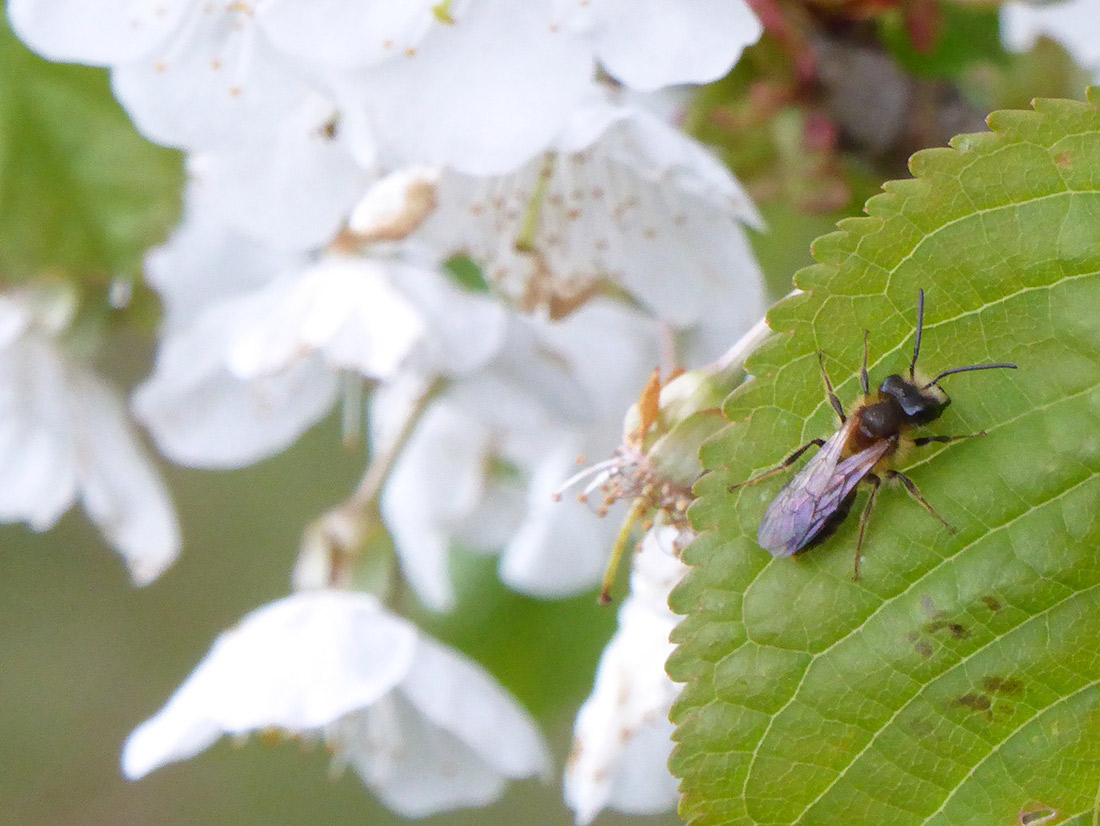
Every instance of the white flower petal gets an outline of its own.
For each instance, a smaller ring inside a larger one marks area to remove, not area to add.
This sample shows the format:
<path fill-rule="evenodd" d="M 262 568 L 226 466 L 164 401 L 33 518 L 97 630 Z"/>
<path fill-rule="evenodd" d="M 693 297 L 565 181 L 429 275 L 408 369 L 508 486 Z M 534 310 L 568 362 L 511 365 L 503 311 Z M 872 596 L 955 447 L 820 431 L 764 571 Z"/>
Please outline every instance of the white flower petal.
<path fill-rule="evenodd" d="M 621 105 L 606 99 L 577 112 L 559 141 L 563 151 L 580 152 L 590 148 L 628 169 L 641 180 L 664 185 L 673 184 L 685 194 L 697 197 L 745 225 L 761 229 L 763 223 L 753 203 L 739 182 L 709 150 L 651 111 L 665 104 L 661 96 L 633 96 Z M 597 123 L 606 118 L 608 127 L 595 133 L 591 122 Z"/>
<path fill-rule="evenodd" d="M 1100 0 L 1068 0 L 1064 2 L 1034 4 L 1019 2 L 1006 2 L 1001 8 L 1002 38 L 1007 47 L 1015 51 L 1025 51 L 1031 48 L 1039 36 L 1046 36 L 1056 40 L 1064 46 L 1083 67 L 1095 71 L 1100 79 Z"/>
<path fill-rule="evenodd" d="M 371 65 L 403 55 L 418 44 L 431 27 L 440 24 L 432 9 L 439 5 L 438 0 L 407 0 L 396 4 L 388 0 L 363 0 L 359 2 L 344 0 L 309 0 L 305 2 L 266 3 L 257 10 L 261 26 L 279 48 L 302 59 L 351 66 Z"/>
<path fill-rule="evenodd" d="M 470 750 L 500 774 L 508 778 L 520 778 L 535 775 L 547 776 L 551 765 L 548 750 L 533 720 L 488 672 L 468 659 L 422 635 L 413 663 L 400 689 L 420 714 L 467 745 Z"/>
<path fill-rule="evenodd" d="M 537 466 L 529 481 L 526 508 L 523 518 L 504 550 L 500 570 L 502 581 L 520 592 L 548 598 L 561 598 L 593 587 L 600 581 L 619 526 L 615 511 L 605 519 L 598 519 L 591 510 L 574 501 L 555 501 L 553 495 L 576 468 L 575 457 L 583 454 L 578 442 L 567 438 L 560 441 L 558 448 Z"/>
<path fill-rule="evenodd" d="M 384 378 L 392 374 L 427 330 L 420 313 L 390 282 L 410 267 L 395 263 L 348 257 L 327 257 L 299 275 L 281 278 L 250 299 L 258 310 L 241 319 L 228 353 L 228 366 L 235 375 L 246 379 L 282 373 L 316 350 L 333 366 L 354 369 L 371 378 Z"/>
<path fill-rule="evenodd" d="M 654 322 L 640 313 L 605 299 L 593 300 L 561 322 L 544 322 L 537 327 L 546 347 L 569 368 L 570 375 L 581 385 L 589 407 L 588 418 L 572 421 L 562 416 L 555 427 L 534 429 L 530 437 L 515 426 L 507 438 L 501 440 L 505 456 L 527 472 L 527 497 L 524 516 L 504 550 L 501 566 L 502 579 L 517 590 L 537 595 L 558 597 L 590 588 L 598 583 L 618 529 L 615 512 L 603 521 L 594 516 L 599 500 L 587 507 L 570 500 L 558 502 L 553 495 L 576 470 L 577 456 L 608 457 L 621 439 L 621 416 L 644 385 L 658 359 Z"/>
<path fill-rule="evenodd" d="M 336 399 L 338 379 L 316 354 L 299 359 L 281 373 L 247 381 L 230 373 L 225 362 L 239 327 L 251 316 L 262 318 L 271 306 L 247 296 L 216 305 L 183 331 L 171 335 L 161 344 L 153 374 L 135 391 L 132 405 L 139 420 L 150 430 L 161 451 L 175 461 L 197 467 L 241 467 L 282 450 L 326 414 Z"/>
<path fill-rule="evenodd" d="M 124 774 L 134 780 L 165 764 L 189 757 L 211 744 L 221 734 L 241 734 L 275 727 L 291 733 L 305 733 L 326 727 L 346 715 L 364 709 L 387 694 L 408 672 L 417 642 L 416 628 L 384 612 L 374 598 L 361 594 L 315 591 L 284 598 L 247 615 L 237 627 L 222 634 L 196 669 L 159 713 L 132 732 L 122 756 Z"/>
<path fill-rule="evenodd" d="M 50 528 L 79 495 L 89 515 L 128 563 L 135 583 L 143 586 L 157 577 L 178 555 L 180 540 L 175 514 L 164 486 L 129 425 L 120 400 L 97 376 L 63 352 L 57 342 L 30 327 L 0 350 L 0 521 L 26 521 L 35 531 Z"/>
<path fill-rule="evenodd" d="M 78 486 L 77 470 L 73 457 L 75 448 L 69 422 L 69 405 L 66 370 L 53 347 L 33 334 L 13 342 L 0 353 L 0 521 L 26 521 L 34 530 L 44 530 L 52 526 L 74 500 Z"/>
<path fill-rule="evenodd" d="M 605 299 L 591 302 L 561 323 L 511 316 L 505 341 L 498 354 L 481 369 L 456 379 L 427 411 L 398 462 L 382 496 L 383 514 L 408 571 L 422 571 L 412 578 L 420 595 L 437 605 L 443 594 L 450 600 L 450 585 L 443 592 L 437 583 L 445 582 L 447 549 L 458 536 L 483 551 L 503 550 L 501 571 L 504 581 L 524 592 L 556 597 L 591 587 L 598 581 L 617 530 L 612 520 L 600 522 L 590 510 L 573 503 L 556 503 L 551 496 L 575 469 L 574 459 L 588 447 L 591 455 L 607 455 L 620 440 L 622 414 L 639 392 L 657 359 L 651 320 Z M 388 387 L 375 394 L 374 430 L 393 433 L 402 418 L 387 411 L 394 393 Z"/>
<path fill-rule="evenodd" d="M 140 131 L 155 142 L 192 150 L 226 148 L 260 133 L 269 133 L 309 97 L 310 87 L 284 56 L 275 51 L 258 28 L 247 3 L 228 3 L 219 5 L 190 3 L 189 15 L 171 38 L 134 62 L 116 63 L 111 76 L 114 93 L 129 113 Z"/>
<path fill-rule="evenodd" d="M 352 370 L 374 379 L 392 379 L 399 368 L 435 375 L 455 375 L 478 370 L 504 346 L 506 326 L 504 309 L 486 297 L 459 289 L 442 272 L 400 259 L 328 255 L 305 269 L 291 270 L 301 255 L 275 253 L 247 245 L 234 254 L 236 237 L 205 220 L 198 202 L 184 231 L 152 259 L 155 278 L 165 291 L 172 324 L 161 348 L 153 375 L 135 394 L 135 408 L 166 454 L 188 465 L 232 467 L 251 462 L 282 449 L 332 407 L 339 370 Z M 229 266 L 241 260 L 244 277 L 228 272 L 228 279 L 239 278 L 223 301 L 198 257 L 207 252 L 217 266 Z M 203 309 L 188 298 L 191 282 L 210 305 Z M 261 281 L 259 289 L 248 290 L 245 281 Z M 264 274 L 265 263 L 277 269 Z"/>
<path fill-rule="evenodd" d="M 388 807 L 404 817 L 418 818 L 458 808 L 485 806 L 497 799 L 504 791 L 506 779 L 476 752 L 454 735 L 429 721 L 399 693 L 387 698 L 363 714 L 360 736 L 376 745 L 373 749 L 350 753 L 349 758 L 362 779 Z"/>
<path fill-rule="evenodd" d="M 148 253 L 145 264 L 146 277 L 159 294 L 164 309 L 163 332 L 176 332 L 183 329 L 216 302 L 246 294 L 282 275 L 302 269 L 307 257 L 301 252 L 275 249 L 245 237 L 214 218 L 193 186 L 186 191 L 184 219 L 166 244 Z"/>
<path fill-rule="evenodd" d="M 91 518 L 104 531 L 111 544 L 125 557 L 136 585 L 146 585 L 161 574 L 177 557 L 181 542 L 175 514 L 167 491 L 129 424 L 121 400 L 91 373 L 75 373 L 71 376 L 75 430 L 81 471 L 80 492 L 83 503 Z"/>
<path fill-rule="evenodd" d="M 398 689 L 363 713 L 340 723 L 337 734 L 338 758 L 353 765 L 364 780 L 389 807 L 408 817 L 419 817 L 459 807 L 487 805 L 501 795 L 506 780 L 546 774 L 550 764 L 547 747 L 532 720 L 488 673 L 470 660 L 422 635 L 410 670 Z"/>
<path fill-rule="evenodd" d="M 598 59 L 609 73 L 624 84 L 640 91 L 651 91 L 661 87 L 687 83 L 707 83 L 724 76 L 739 58 L 744 48 L 758 40 L 764 29 L 747 4 L 740 0 L 592 0 L 595 28 L 593 35 Z"/>
<path fill-rule="evenodd" d="M 458 409 L 496 429 L 507 430 L 524 430 L 538 435 L 546 426 L 559 426 L 563 422 L 590 422 L 596 412 L 591 398 L 574 373 L 572 363 L 546 341 L 538 323 L 521 316 L 509 315 L 503 342 L 493 359 L 480 370 L 465 377 L 448 388 L 448 399 Z"/>
<path fill-rule="evenodd" d="M 633 730 L 629 740 L 619 757 L 614 777 L 609 786 L 604 806 L 628 814 L 655 814 L 674 810 L 679 799 L 678 781 L 670 772 L 667 764 L 672 751 L 672 738 L 675 727 L 669 719 L 655 716 Z M 578 823 L 585 823 L 592 818 L 584 819 L 578 809 Z"/>
<path fill-rule="evenodd" d="M 403 573 L 420 598 L 436 611 L 453 607 L 454 595 L 448 572 L 450 535 L 456 525 L 471 512 L 480 498 L 484 486 L 490 434 L 485 428 L 456 414 L 445 406 L 436 404 L 425 413 L 394 467 L 381 498 L 381 508 L 384 520 L 394 539 Z M 377 419 L 397 421 L 401 414 L 392 411 L 404 404 L 397 391 L 379 388 L 372 401 L 372 428 L 378 433 Z"/>
<path fill-rule="evenodd" d="M 193 0 L 103 0 L 93 3 L 82 0 L 9 0 L 7 10 L 13 28 L 20 38 L 43 56 L 55 61 L 108 65 L 136 59 L 151 52 L 179 27 L 188 9 L 194 6 Z"/>
<path fill-rule="evenodd" d="M 560 322 L 542 322 L 539 331 L 543 341 L 570 365 L 572 373 L 582 385 L 592 403 L 591 417 L 601 421 L 620 422 L 625 408 L 638 394 L 660 359 L 656 342 L 657 324 L 653 319 L 621 303 L 605 299 L 593 299 Z"/>
<path fill-rule="evenodd" d="M 510 176 L 482 179 L 447 171 L 438 185 L 438 208 L 421 229 L 422 238 L 444 250 L 465 252 L 481 265 L 489 282 L 524 308 L 576 304 L 607 280 L 621 284 L 660 317 L 682 328 L 724 312 L 729 306 L 746 307 L 746 318 L 763 310 L 762 279 L 741 224 L 759 225 L 759 216 L 735 178 L 702 147 L 641 108 L 602 101 L 578 109 L 558 144 L 564 151 L 532 161 Z"/>
<path fill-rule="evenodd" d="M 443 374 L 453 376 L 467 374 L 484 366 L 504 348 L 507 331 L 507 314 L 499 303 L 483 295 L 464 290 L 456 286 L 438 270 L 408 265 L 393 269 L 393 283 L 416 307 L 426 320 L 425 336 L 417 343 L 410 368 L 425 374 Z"/>
<path fill-rule="evenodd" d="M 546 148 L 590 86 L 593 63 L 589 45 L 556 25 L 547 3 L 506 0 L 478 0 L 451 25 L 432 27 L 412 55 L 381 64 L 363 73 L 342 104 L 346 107 L 366 106 L 395 164 L 421 162 L 446 165 L 473 174 L 497 174 L 511 170 Z"/>
<path fill-rule="evenodd" d="M 641 552 L 635 556 L 630 595 L 620 609 L 619 628 L 602 655 L 593 692 L 578 713 L 573 751 L 566 769 L 564 786 L 567 803 L 576 811 L 578 824 L 588 824 L 601 809 L 609 806 L 629 813 L 653 813 L 674 807 L 677 799 L 676 783 L 666 768 L 672 745 L 668 713 L 679 691 L 664 671 L 664 663 L 673 648 L 667 637 L 679 619 L 667 608 L 668 593 L 688 569 L 662 547 L 673 543 L 677 531 L 668 528 L 646 535 Z"/>
<path fill-rule="evenodd" d="M 278 248 L 305 249 L 325 244 L 336 234 L 371 175 L 355 161 L 331 104 L 311 95 L 296 111 L 250 140 L 240 140 L 217 150 L 192 156 L 190 166 L 194 186 L 202 192 L 204 205 L 215 211 L 226 225 Z"/>
<path fill-rule="evenodd" d="M 461 547 L 467 550 L 489 554 L 496 554 L 510 542 L 522 521 L 526 507 L 525 480 L 514 474 L 505 472 L 490 474 L 480 501 L 463 522 L 457 526 L 452 538 Z"/>
<path fill-rule="evenodd" d="M 250 614 L 237 627 L 222 634 L 199 665 L 158 714 L 138 727 L 127 740 L 122 759 L 124 774 L 133 780 L 164 764 L 192 756 L 223 735 L 274 729 L 296 737 L 323 736 L 339 764 L 351 764 L 386 804 L 404 815 L 421 816 L 457 807 L 484 805 L 500 795 L 506 779 L 546 773 L 550 765 L 546 746 L 531 719 L 487 672 L 461 655 L 420 634 L 410 623 L 386 612 L 372 596 L 344 592 L 312 591 L 281 599 Z"/>
<path fill-rule="evenodd" d="M 0 295 L 0 350 L 12 344 L 29 329 L 34 322 L 34 316 L 30 307 L 26 301 L 19 300 L 9 295 Z"/>

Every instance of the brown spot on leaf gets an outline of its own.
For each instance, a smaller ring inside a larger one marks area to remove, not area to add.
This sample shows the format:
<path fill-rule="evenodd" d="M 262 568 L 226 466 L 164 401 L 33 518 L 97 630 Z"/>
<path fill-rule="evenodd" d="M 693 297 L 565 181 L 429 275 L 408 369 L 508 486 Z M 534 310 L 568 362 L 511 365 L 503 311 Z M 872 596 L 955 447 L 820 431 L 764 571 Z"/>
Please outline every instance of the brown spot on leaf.
<path fill-rule="evenodd" d="M 970 629 L 960 623 L 943 620 L 936 620 L 925 625 L 924 630 L 931 634 L 935 633 L 941 630 L 947 630 L 954 639 L 966 639 L 970 637 L 971 633 Z"/>
<path fill-rule="evenodd" d="M 989 711 L 992 706 L 992 699 L 987 695 L 970 693 L 961 696 L 955 699 L 954 704 L 971 710 L 980 712 Z"/>
<path fill-rule="evenodd" d="M 992 612 L 998 612 L 1003 608 L 1003 604 L 993 596 L 987 595 L 981 598 L 981 602 Z"/>
<path fill-rule="evenodd" d="M 1015 678 L 1010 678 L 995 676 L 983 678 L 982 685 L 985 690 L 991 693 L 1012 696 L 1018 696 L 1023 692 L 1024 684 L 1022 680 Z"/>
<path fill-rule="evenodd" d="M 924 659 L 929 659 L 933 656 L 934 650 L 933 644 L 916 632 L 910 632 L 905 637 L 906 641 L 912 644 L 917 653 Z"/>

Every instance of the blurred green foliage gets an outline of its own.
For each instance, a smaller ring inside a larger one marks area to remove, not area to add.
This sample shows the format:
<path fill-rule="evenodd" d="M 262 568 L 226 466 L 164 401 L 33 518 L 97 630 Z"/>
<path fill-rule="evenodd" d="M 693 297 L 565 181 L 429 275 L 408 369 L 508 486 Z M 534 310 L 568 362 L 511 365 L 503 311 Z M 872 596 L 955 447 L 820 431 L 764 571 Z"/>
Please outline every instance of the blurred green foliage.
<path fill-rule="evenodd" d="M 104 288 L 114 278 L 136 280 L 147 248 L 163 240 L 178 218 L 183 173 L 181 153 L 152 145 L 137 134 L 130 120 L 112 96 L 106 71 L 50 63 L 32 54 L 12 35 L 5 16 L 0 15 L 0 208 L 0 276 L 7 282 L 27 280 L 49 272 L 75 283 L 90 282 Z"/>
<path fill-rule="evenodd" d="M 1003 66 L 1009 65 L 1015 58 L 1003 49 L 1000 40 L 999 8 L 992 6 L 958 4 L 950 3 L 939 6 L 940 19 L 936 23 L 936 37 L 930 49 L 922 50 L 913 43 L 903 15 L 898 10 L 882 15 L 877 21 L 879 34 L 885 47 L 901 67 L 915 76 L 933 78 L 957 79 L 973 68 L 976 63 L 989 62 Z"/>

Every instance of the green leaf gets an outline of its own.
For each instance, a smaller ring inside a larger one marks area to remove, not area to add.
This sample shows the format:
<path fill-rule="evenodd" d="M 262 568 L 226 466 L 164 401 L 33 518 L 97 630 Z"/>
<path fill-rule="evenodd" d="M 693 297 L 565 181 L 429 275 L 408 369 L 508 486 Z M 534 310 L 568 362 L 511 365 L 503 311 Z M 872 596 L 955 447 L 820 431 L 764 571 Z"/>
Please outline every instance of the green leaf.
<path fill-rule="evenodd" d="M 988 118 L 993 133 L 958 137 L 949 149 L 923 151 L 911 159 L 912 180 L 891 183 L 865 206 L 868 217 L 849 219 L 813 246 L 817 262 L 795 276 L 805 294 L 783 301 L 769 315 L 777 335 L 748 362 L 753 380 L 729 397 L 724 410 L 731 424 L 703 447 L 704 476 L 691 514 L 701 534 L 685 555 L 694 568 L 671 602 L 683 619 L 669 671 L 686 688 L 673 714 L 679 730 L 671 768 L 683 781 L 682 815 L 699 824 L 891 824 L 1017 824 L 1028 811 L 1057 811 L 1052 823 L 1094 824 L 1100 772 L 1100 243 L 1100 94 L 1092 90 L 1089 103 L 1037 100 L 1034 112 L 1001 111 Z M 884 488 L 869 523 L 860 582 L 852 581 L 853 553 L 864 492 L 839 532 L 798 559 L 774 559 L 755 544 L 756 525 L 782 478 L 728 492 L 727 487 L 777 463 L 796 447 L 836 429 L 835 418 L 823 395 L 816 352 L 822 350 L 841 400 L 856 399 L 864 328 L 869 332 L 872 381 L 906 370 L 913 346 L 917 291 L 928 294 L 920 366 L 928 373 L 977 362 L 1015 361 L 1020 369 L 969 373 L 944 379 L 953 403 L 927 433 L 988 433 L 987 437 L 916 449 L 901 466 L 958 532 L 953 536 L 899 489 Z"/>
<path fill-rule="evenodd" d="M 137 275 L 145 249 L 161 241 L 178 217 L 183 174 L 180 154 L 153 145 L 141 138 L 111 95 L 106 71 L 49 63 L 31 54 L 17 41 L 0 14 L 0 176 L 0 274 L 7 279 L 23 280 L 49 269 L 73 280 Z"/>

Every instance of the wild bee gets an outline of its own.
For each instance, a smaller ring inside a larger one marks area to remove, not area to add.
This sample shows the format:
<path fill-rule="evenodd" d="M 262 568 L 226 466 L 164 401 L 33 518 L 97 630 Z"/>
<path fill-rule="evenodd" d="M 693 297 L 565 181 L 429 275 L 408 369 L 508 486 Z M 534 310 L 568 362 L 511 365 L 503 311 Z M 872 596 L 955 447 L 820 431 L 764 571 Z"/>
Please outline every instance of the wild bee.
<path fill-rule="evenodd" d="M 927 383 L 917 377 L 916 364 L 920 351 L 924 312 L 924 291 L 918 293 L 917 321 L 914 348 L 907 379 L 894 373 L 881 382 L 875 397 L 871 397 L 868 373 L 868 332 L 864 330 L 864 350 L 860 377 L 863 396 L 847 416 L 827 375 L 823 352 L 817 352 L 826 396 L 840 420 L 840 427 L 829 439 L 815 439 L 795 451 L 776 467 L 730 487 L 730 491 L 765 480 L 790 467 L 807 450 L 815 445 L 820 449 L 800 471 L 783 487 L 769 506 L 758 528 L 758 544 L 776 557 L 792 557 L 822 542 L 840 526 L 851 510 L 861 481 L 872 486 L 860 520 L 853 579 L 858 581 L 860 560 L 866 527 L 883 479 L 899 481 L 911 497 L 954 534 L 955 528 L 937 513 L 910 478 L 890 466 L 903 445 L 916 447 L 982 436 L 984 432 L 959 436 L 928 436 L 909 438 L 908 431 L 939 419 L 951 401 L 938 383 L 951 374 L 988 369 L 1017 369 L 1015 364 L 1002 363 L 973 365 L 945 370 Z"/>

